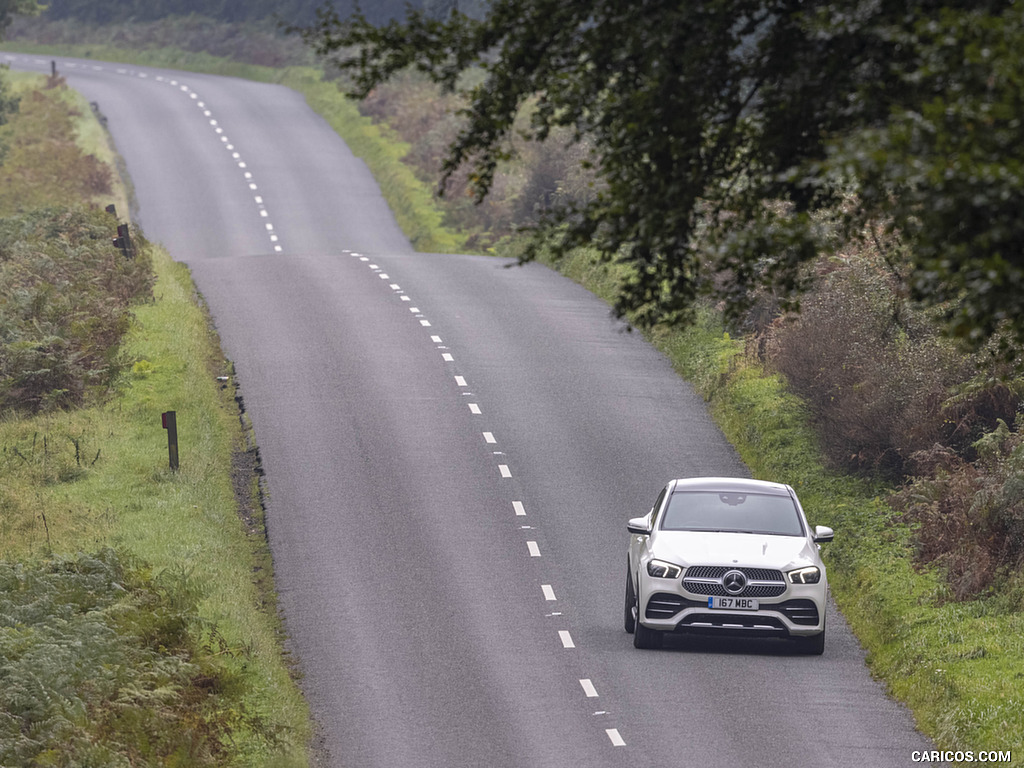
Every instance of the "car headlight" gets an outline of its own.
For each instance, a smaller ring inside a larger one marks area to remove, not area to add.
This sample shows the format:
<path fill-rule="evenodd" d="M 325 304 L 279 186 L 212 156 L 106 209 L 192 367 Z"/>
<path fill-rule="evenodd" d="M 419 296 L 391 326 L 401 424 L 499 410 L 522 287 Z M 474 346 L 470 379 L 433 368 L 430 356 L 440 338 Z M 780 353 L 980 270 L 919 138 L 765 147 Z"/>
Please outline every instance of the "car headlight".
<path fill-rule="evenodd" d="M 819 567 L 811 566 L 792 571 L 788 574 L 790 582 L 794 584 L 815 584 L 819 582 L 821 577 L 821 573 Z"/>
<path fill-rule="evenodd" d="M 647 571 L 650 576 L 658 578 L 672 579 L 679 578 L 682 573 L 682 567 L 659 560 L 654 559 L 647 562 Z"/>

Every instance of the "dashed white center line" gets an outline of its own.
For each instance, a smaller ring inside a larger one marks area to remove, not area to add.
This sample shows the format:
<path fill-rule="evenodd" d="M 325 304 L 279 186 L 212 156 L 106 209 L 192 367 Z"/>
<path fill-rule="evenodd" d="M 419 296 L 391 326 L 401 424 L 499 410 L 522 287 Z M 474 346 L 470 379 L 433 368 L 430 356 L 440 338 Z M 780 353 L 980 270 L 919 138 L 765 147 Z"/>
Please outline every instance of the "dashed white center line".
<path fill-rule="evenodd" d="M 453 362 L 454 358 L 453 357 L 450 353 L 442 353 L 442 357 L 444 361 L 449 362 Z"/>
<path fill-rule="evenodd" d="M 368 267 L 372 269 L 376 269 L 379 268 L 378 265 L 374 264 L 368 264 Z"/>
<path fill-rule="evenodd" d="M 481 414 L 481 409 L 477 403 L 469 403 L 468 406 L 472 414 L 479 415 Z"/>
<path fill-rule="evenodd" d="M 491 432 L 482 432 L 483 436 L 486 443 L 491 444 L 495 444 L 496 440 Z M 457 381 L 462 377 L 456 377 Z"/>
<path fill-rule="evenodd" d="M 380 273 L 378 276 L 382 279 L 390 279 L 389 275 L 388 275 L 385 273 Z"/>
<path fill-rule="evenodd" d="M 429 327 L 432 325 L 431 324 L 428 320 L 422 319 L 420 321 L 421 326 L 425 327 Z"/>
<path fill-rule="evenodd" d="M 454 376 L 455 381 L 458 387 L 464 387 L 468 385 L 465 378 L 461 376 Z"/>
<path fill-rule="evenodd" d="M 579 681 L 587 697 L 599 697 L 595 687 L 590 679 L 580 679 Z"/>
<path fill-rule="evenodd" d="M 501 477 L 506 478 L 511 478 L 511 473 L 510 469 L 507 465 L 503 464 L 499 464 L 499 470 Z"/>
<path fill-rule="evenodd" d="M 568 630 L 559 630 L 558 634 L 562 643 L 563 647 L 567 649 L 571 649 L 576 647 L 574 643 Z"/>
<path fill-rule="evenodd" d="M 556 601 L 555 593 L 551 585 L 546 584 L 542 584 L 541 587 L 546 601 Z"/>
<path fill-rule="evenodd" d="M 608 736 L 613 746 L 625 746 L 625 742 L 619 733 L 618 729 L 612 728 L 610 729 L 606 729 L 606 733 Z"/>
<path fill-rule="evenodd" d="M 417 307 L 411 307 L 410 306 L 409 311 L 413 313 L 419 313 L 421 310 Z"/>
<path fill-rule="evenodd" d="M 516 516 L 525 516 L 526 514 L 525 507 L 521 501 L 513 501 L 512 503 Z"/>
<path fill-rule="evenodd" d="M 410 297 L 406 295 L 403 295 L 399 298 L 403 301 L 411 301 L 411 299 Z"/>
<path fill-rule="evenodd" d="M 431 337 L 431 341 L 437 344 L 443 343 L 441 337 L 434 335 L 432 336 Z"/>
<path fill-rule="evenodd" d="M 527 541 L 527 545 L 529 553 L 531 557 L 540 557 L 541 555 L 538 545 L 536 541 Z"/>
<path fill-rule="evenodd" d="M 400 290 L 400 286 L 397 284 L 390 284 L 389 287 L 393 290 L 398 291 L 396 290 Z"/>

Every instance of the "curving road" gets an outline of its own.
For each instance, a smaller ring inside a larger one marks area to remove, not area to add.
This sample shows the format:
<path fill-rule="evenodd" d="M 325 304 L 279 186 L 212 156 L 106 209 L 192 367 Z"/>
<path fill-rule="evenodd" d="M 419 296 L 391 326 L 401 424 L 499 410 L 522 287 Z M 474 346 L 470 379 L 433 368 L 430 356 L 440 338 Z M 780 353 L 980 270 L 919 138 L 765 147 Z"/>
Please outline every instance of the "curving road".
<path fill-rule="evenodd" d="M 931 749 L 904 709 L 887 698 L 865 667 L 862 650 L 834 609 L 824 656 L 804 658 L 775 641 L 670 641 L 662 652 L 636 651 L 621 626 L 627 518 L 645 513 L 667 478 L 748 473 L 695 396 L 658 352 L 610 318 L 606 306 L 572 282 L 540 266 L 508 269 L 502 259 L 415 253 L 396 225 L 369 172 L 298 94 L 281 87 L 233 79 L 60 58 L 58 66 L 68 83 L 99 104 L 134 181 L 144 231 L 189 265 L 237 369 L 261 449 L 270 492 L 268 526 L 282 608 L 331 766 L 540 768 L 626 766 L 910 766 L 914 750 Z M 50 59 L 0 54 L 12 67 L 49 71 Z"/>

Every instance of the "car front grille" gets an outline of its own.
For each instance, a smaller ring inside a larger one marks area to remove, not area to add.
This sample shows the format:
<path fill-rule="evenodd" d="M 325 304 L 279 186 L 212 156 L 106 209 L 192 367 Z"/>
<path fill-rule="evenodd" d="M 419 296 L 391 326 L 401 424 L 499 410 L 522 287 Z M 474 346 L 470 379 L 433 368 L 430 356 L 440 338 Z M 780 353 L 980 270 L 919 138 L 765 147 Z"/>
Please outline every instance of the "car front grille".
<path fill-rule="evenodd" d="M 727 571 L 740 570 L 749 579 L 757 581 L 783 581 L 783 574 L 780 570 L 759 568 L 716 566 L 690 566 L 686 572 L 686 578 L 714 578 L 721 579 Z"/>
<path fill-rule="evenodd" d="M 686 570 L 682 582 L 683 588 L 692 593 L 713 596 L 731 596 L 761 598 L 768 598 L 780 596 L 787 590 L 782 571 L 770 569 L 741 567 L 737 568 L 722 566 L 692 566 Z M 726 591 L 722 582 L 723 575 L 732 570 L 738 570 L 748 578 L 748 584 L 742 592 L 735 594 Z"/>

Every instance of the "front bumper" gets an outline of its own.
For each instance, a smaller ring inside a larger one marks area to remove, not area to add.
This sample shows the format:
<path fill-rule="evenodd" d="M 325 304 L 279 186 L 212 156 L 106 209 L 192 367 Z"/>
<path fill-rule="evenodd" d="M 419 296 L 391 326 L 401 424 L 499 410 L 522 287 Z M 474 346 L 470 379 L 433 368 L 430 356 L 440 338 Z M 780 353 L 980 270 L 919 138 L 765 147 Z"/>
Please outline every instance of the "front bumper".
<path fill-rule="evenodd" d="M 758 598 L 758 611 L 730 611 L 709 608 L 708 596 L 686 592 L 678 580 L 640 578 L 639 621 L 646 627 L 657 630 L 702 633 L 732 633 L 768 636 L 812 636 L 824 631 L 827 596 L 827 584 L 801 585 L 789 585 L 784 593 L 770 599 Z"/>

